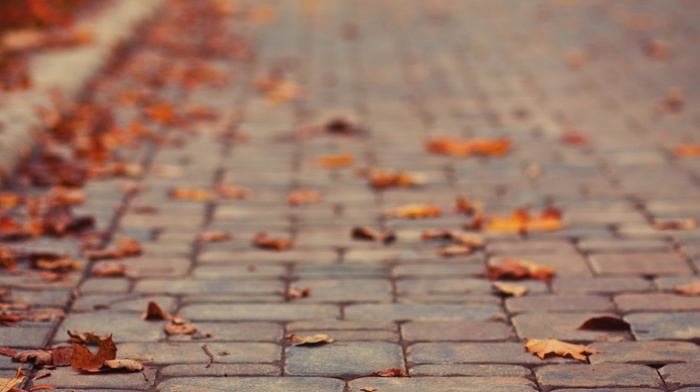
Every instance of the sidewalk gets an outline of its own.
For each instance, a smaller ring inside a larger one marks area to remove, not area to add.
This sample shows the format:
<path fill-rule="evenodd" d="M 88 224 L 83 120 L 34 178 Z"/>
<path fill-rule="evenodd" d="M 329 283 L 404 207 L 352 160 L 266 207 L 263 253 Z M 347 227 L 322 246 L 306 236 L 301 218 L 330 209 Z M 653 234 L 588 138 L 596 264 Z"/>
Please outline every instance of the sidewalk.
<path fill-rule="evenodd" d="M 169 1 L 87 89 L 82 108 L 65 104 L 49 145 L 53 166 L 24 164 L 0 199 L 0 217 L 23 223 L 32 216 L 30 198 L 44 195 L 45 209 L 71 210 L 71 218 L 43 216 L 42 236 L 11 242 L 6 221 L 0 221 L 0 281 L 0 324 L 11 315 L 19 317 L 18 326 L 0 326 L 0 347 L 15 350 L 68 347 L 69 330 L 113 336 L 118 358 L 138 360 L 146 366 L 142 371 L 79 372 L 66 365 L 48 369 L 0 355 L 0 377 L 12 378 L 19 364 L 28 376 L 23 389 L 49 384 L 62 391 L 521 391 L 627 390 L 700 392 L 700 295 L 688 292 L 700 268 L 700 181 L 700 116 L 696 40 L 700 30 L 700 9 L 694 1 L 611 2 L 602 0 L 459 1 L 367 0 Z M 541 359 L 524 348 L 527 340 L 551 338 L 589 347 L 583 361 L 554 355 Z M 527 260 L 554 271 L 553 279 L 529 270 L 530 279 L 511 281 L 496 268 L 503 259 Z M 631 326 L 617 330 L 578 329 L 587 319 L 613 315 Z M 351 238 L 356 226 L 396 235 L 394 242 Z M 48 251 L 82 262 L 65 267 L 40 267 Z M 181 320 L 142 320 L 150 301 Z M 291 336 L 326 334 L 333 343 L 295 346 Z M 522 297 L 499 293 L 491 286 L 496 280 L 528 289 Z M 95 218 L 92 231 L 69 225 L 80 216 Z M 84 201 L 75 193 L 60 194 L 84 182 Z M 476 206 L 474 212 L 454 202 L 461 197 Z M 428 229 L 449 230 L 428 241 Z M 262 231 L 273 241 L 252 243 Z M 388 181 L 384 169 L 404 174 Z M 415 214 L 433 214 L 425 219 L 406 219 Z M 9 201 L 15 194 L 26 198 L 23 203 Z"/>

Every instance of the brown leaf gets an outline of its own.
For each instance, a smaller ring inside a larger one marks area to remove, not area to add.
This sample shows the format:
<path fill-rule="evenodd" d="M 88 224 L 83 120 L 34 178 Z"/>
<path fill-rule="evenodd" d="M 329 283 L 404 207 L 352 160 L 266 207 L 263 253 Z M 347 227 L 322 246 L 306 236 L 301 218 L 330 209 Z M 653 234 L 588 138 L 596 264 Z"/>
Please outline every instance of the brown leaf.
<path fill-rule="evenodd" d="M 676 292 L 681 294 L 693 296 L 700 296 L 700 280 L 694 279 L 689 283 L 681 285 L 674 285 L 673 288 Z"/>
<path fill-rule="evenodd" d="M 231 239 L 232 237 L 230 233 L 223 231 L 208 231 L 200 234 L 199 238 L 198 238 L 200 242 L 218 242 L 227 241 Z"/>
<path fill-rule="evenodd" d="M 575 146 L 584 146 L 589 144 L 589 139 L 587 134 L 581 132 L 573 131 L 567 131 L 562 137 L 562 141 L 563 143 Z"/>
<path fill-rule="evenodd" d="M 363 387 L 365 388 L 361 388 L 360 391 L 365 392 L 374 392 L 378 390 L 377 388 L 371 387 Z"/>
<path fill-rule="evenodd" d="M 408 373 L 405 371 L 399 368 L 392 368 L 388 369 L 361 376 L 363 377 L 410 377 Z"/>
<path fill-rule="evenodd" d="M 623 320 L 617 317 L 613 316 L 596 316 L 588 319 L 577 328 L 580 330 L 609 331 L 630 331 L 631 325 Z"/>
<path fill-rule="evenodd" d="M 16 356 L 18 352 L 8 348 L 0 348 L 0 355 L 2 355 L 12 357 Z"/>
<path fill-rule="evenodd" d="M 55 349 L 51 350 L 52 362 L 53 366 L 59 367 L 66 366 L 71 366 L 71 360 L 73 352 L 73 347 L 60 347 Z"/>
<path fill-rule="evenodd" d="M 394 232 L 389 231 L 381 234 L 369 228 L 365 227 L 354 227 L 351 232 L 351 238 L 356 240 L 371 241 L 381 241 L 385 245 L 389 245 L 394 242 L 395 242 L 397 238 Z"/>
<path fill-rule="evenodd" d="M 197 328 L 187 325 L 184 323 L 177 323 L 173 322 L 164 326 L 164 330 L 167 335 L 191 335 L 197 332 Z"/>
<path fill-rule="evenodd" d="M 692 217 L 687 219 L 661 220 L 653 219 L 651 223 L 652 227 L 658 230 L 688 230 L 696 228 L 697 224 L 696 220 Z"/>
<path fill-rule="evenodd" d="M 424 176 L 417 174 L 398 171 L 389 171 L 373 169 L 366 172 L 366 177 L 368 178 L 369 184 L 372 188 L 380 190 L 395 187 L 412 187 L 424 185 L 427 182 Z"/>
<path fill-rule="evenodd" d="M 573 69 L 577 69 L 585 66 L 588 61 L 588 55 L 583 49 L 577 48 L 569 51 L 566 56 L 566 62 L 569 67 Z"/>
<path fill-rule="evenodd" d="M 323 128 L 325 132 L 329 134 L 340 135 L 344 135 L 349 136 L 361 134 L 364 132 L 361 127 L 356 124 L 352 121 L 342 116 L 338 116 L 331 119 L 324 124 Z"/>
<path fill-rule="evenodd" d="M 91 260 L 112 259 L 118 259 L 131 256 L 139 256 L 142 252 L 142 247 L 139 241 L 134 238 L 128 237 L 119 237 L 113 244 L 102 250 L 84 252 L 85 257 Z"/>
<path fill-rule="evenodd" d="M 420 219 L 441 216 L 441 209 L 435 206 L 427 204 L 409 204 L 387 211 L 384 216 L 392 218 Z"/>
<path fill-rule="evenodd" d="M 528 287 L 517 285 L 501 282 L 493 282 L 491 286 L 498 294 L 506 296 L 510 296 L 519 297 L 525 295 L 529 291 Z"/>
<path fill-rule="evenodd" d="M 486 278 L 491 279 L 521 279 L 530 278 L 546 282 L 550 282 L 555 273 L 554 269 L 525 260 L 509 259 L 503 259 L 498 264 L 487 266 Z"/>
<path fill-rule="evenodd" d="M 80 332 L 76 330 L 68 330 L 67 333 L 71 338 L 67 341 L 70 343 L 78 343 L 90 345 L 99 345 L 101 341 L 107 339 L 107 336 L 98 335 L 94 332 Z"/>
<path fill-rule="evenodd" d="M 527 343 L 525 345 L 526 350 L 542 359 L 549 355 L 556 355 L 564 357 L 569 357 L 583 362 L 587 362 L 587 355 L 589 355 L 602 352 L 597 350 L 589 348 L 583 345 L 571 344 L 552 338 L 543 340 L 526 338 Z"/>
<path fill-rule="evenodd" d="M 681 158 L 693 158 L 700 157 L 700 144 L 683 144 L 685 145 L 680 145 L 673 148 L 673 153 L 676 157 Z"/>
<path fill-rule="evenodd" d="M 656 60 L 666 60 L 670 55 L 671 50 L 669 45 L 666 41 L 659 39 L 652 39 L 645 43 L 644 50 L 645 54 L 650 58 Z"/>
<path fill-rule="evenodd" d="M 50 390 L 57 389 L 57 387 L 52 385 L 44 384 L 46 385 L 40 385 L 34 386 L 29 389 L 30 392 L 32 392 L 40 390 Z"/>
<path fill-rule="evenodd" d="M 281 251 L 290 248 L 292 244 L 291 240 L 285 239 L 276 239 L 268 237 L 266 233 L 260 232 L 253 238 L 252 243 L 255 246 L 262 249 Z"/>
<path fill-rule="evenodd" d="M 321 196 L 319 192 L 313 190 L 302 189 L 296 190 L 290 193 L 288 197 L 288 203 L 292 206 L 296 206 L 304 204 L 308 204 L 317 203 L 321 201 Z"/>
<path fill-rule="evenodd" d="M 320 156 L 313 158 L 312 163 L 317 166 L 328 168 L 338 168 L 350 166 L 353 162 L 353 156 L 349 153 L 346 153 L 338 155 L 328 155 Z"/>
<path fill-rule="evenodd" d="M 145 320 L 151 321 L 170 320 L 172 317 L 153 301 L 149 301 L 147 308 L 147 311 L 141 314 L 141 318 Z"/>
<path fill-rule="evenodd" d="M 665 98 L 658 102 L 658 109 L 663 113 L 670 113 L 677 114 L 681 112 L 685 104 L 685 93 L 683 89 L 679 87 L 672 87 L 668 89 L 667 94 Z"/>
<path fill-rule="evenodd" d="M 471 254 L 473 252 L 473 248 L 463 245 L 451 245 L 444 247 L 437 250 L 438 254 L 444 257 L 452 257 Z"/>
<path fill-rule="evenodd" d="M 170 196 L 174 199 L 178 200 L 197 201 L 208 201 L 214 198 L 210 191 L 204 189 L 190 188 L 176 188 L 171 191 Z"/>
<path fill-rule="evenodd" d="M 421 236 L 422 240 L 436 240 L 451 241 L 455 243 L 469 247 L 477 248 L 481 247 L 486 243 L 483 237 L 477 235 L 466 233 L 457 233 L 447 230 L 441 230 L 430 229 L 422 231 Z"/>
<path fill-rule="evenodd" d="M 307 336 L 301 336 L 294 334 L 290 334 L 285 338 L 288 339 L 293 346 L 301 346 L 306 345 L 308 346 L 321 345 L 334 342 L 334 340 L 325 334 L 318 334 Z"/>
<path fill-rule="evenodd" d="M 39 269 L 55 272 L 62 273 L 68 272 L 72 270 L 79 270 L 84 265 L 80 262 L 74 261 L 66 257 L 62 258 L 53 260 L 39 259 L 32 262 L 32 266 Z"/>
<path fill-rule="evenodd" d="M 500 139 L 471 139 L 461 140 L 449 137 L 440 137 L 425 142 L 424 146 L 427 151 L 436 154 L 455 156 L 484 155 L 487 156 L 498 156 L 503 155 L 509 151 L 511 144 L 510 140 L 504 138 Z"/>
<path fill-rule="evenodd" d="M 102 262 L 94 266 L 92 270 L 92 276 L 97 277 L 123 277 L 127 275 L 126 270 L 126 266 L 118 262 Z"/>
<path fill-rule="evenodd" d="M 74 369 L 87 372 L 99 372 L 104 362 L 108 360 L 112 360 L 116 358 L 117 348 L 112 339 L 112 335 L 108 335 L 107 339 L 101 341 L 99 347 L 97 354 L 92 354 L 86 347 L 79 344 L 74 344 L 73 347 L 74 348 L 71 360 L 71 367 Z"/>
<path fill-rule="evenodd" d="M 3 311 L 1 312 L 0 313 L 0 324 L 5 326 L 14 327 L 18 326 L 18 322 L 26 318 L 25 317 L 25 316 L 8 312 Z"/>
<path fill-rule="evenodd" d="M 239 187 L 227 184 L 219 184 L 217 187 L 217 192 L 219 196 L 225 199 L 245 199 L 251 196 L 253 192 L 249 188 Z"/>
<path fill-rule="evenodd" d="M 135 360 L 127 359 L 115 359 L 111 360 L 104 360 L 101 370 L 115 370 L 136 371 L 140 371 L 144 368 L 143 364 Z"/>
<path fill-rule="evenodd" d="M 37 349 L 33 350 L 26 350 L 18 352 L 13 358 L 16 361 L 23 363 L 32 363 L 38 366 L 45 366 L 53 364 L 51 352 L 44 350 Z"/>
<path fill-rule="evenodd" d="M 4 378 L 0 378 L 0 392 L 12 392 L 15 387 L 23 382 L 26 376 L 22 372 L 22 368 L 21 366 L 16 369 L 16 375 L 11 379 Z"/>
<path fill-rule="evenodd" d="M 292 287 L 290 287 L 288 291 L 285 293 L 285 297 L 289 299 L 293 299 L 302 298 L 308 297 L 311 293 L 312 289 L 308 287 L 300 291 Z"/>
<path fill-rule="evenodd" d="M 483 210 L 483 203 L 479 201 L 471 201 L 465 197 L 459 196 L 456 200 L 456 212 L 461 214 L 465 214 L 469 215 Z"/>

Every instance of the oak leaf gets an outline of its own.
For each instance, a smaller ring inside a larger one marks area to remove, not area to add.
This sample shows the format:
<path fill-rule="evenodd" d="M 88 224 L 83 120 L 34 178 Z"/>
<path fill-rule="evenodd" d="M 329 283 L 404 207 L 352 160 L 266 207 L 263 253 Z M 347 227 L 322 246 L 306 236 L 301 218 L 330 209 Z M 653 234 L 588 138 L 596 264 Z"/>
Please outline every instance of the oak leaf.
<path fill-rule="evenodd" d="M 170 314 L 163 310 L 159 305 L 152 301 L 149 301 L 148 303 L 146 312 L 142 313 L 140 317 L 145 320 L 152 321 L 169 320 L 172 318 Z"/>
<path fill-rule="evenodd" d="M 301 336 L 294 334 L 289 334 L 285 339 L 289 340 L 292 346 L 303 346 L 305 345 L 309 346 L 320 345 L 334 342 L 334 340 L 325 334 L 318 334 L 307 336 Z"/>
<path fill-rule="evenodd" d="M 681 294 L 693 296 L 700 296 L 700 280 L 695 279 L 690 282 L 686 284 L 680 285 L 674 285 L 673 287 L 674 291 Z"/>
<path fill-rule="evenodd" d="M 573 344 L 565 342 L 552 338 L 543 340 L 526 338 L 527 343 L 525 345 L 526 350 L 542 359 L 549 355 L 556 355 L 564 357 L 569 357 L 586 363 L 589 355 L 602 352 L 597 350 L 589 348 L 583 345 Z"/>
<path fill-rule="evenodd" d="M 525 295 L 529 291 L 528 287 L 501 282 L 494 282 L 491 286 L 497 293 L 506 296 L 510 296 L 519 297 Z"/>
<path fill-rule="evenodd" d="M 552 277 L 556 274 L 555 270 L 549 267 L 537 264 L 531 261 L 514 259 L 503 259 L 498 264 L 487 266 L 486 277 L 489 279 L 521 279 L 530 278 L 547 282 L 551 282 Z"/>
<path fill-rule="evenodd" d="M 92 354 L 86 347 L 79 344 L 73 344 L 73 354 L 71 360 L 71 367 L 74 369 L 87 372 L 99 372 L 105 361 L 115 359 L 116 357 L 117 348 L 112 339 L 112 335 L 109 335 L 108 337 L 100 342 L 97 354 Z"/>
<path fill-rule="evenodd" d="M 580 330 L 609 331 L 630 331 L 631 325 L 623 320 L 619 318 L 614 316 L 605 315 L 603 316 L 598 316 L 589 318 L 581 324 L 578 328 Z"/>
<path fill-rule="evenodd" d="M 260 232 L 253 238 L 252 243 L 255 246 L 262 249 L 273 250 L 279 251 L 287 249 L 292 246 L 292 241 L 288 239 L 277 239 L 269 237 L 266 233 Z"/>
<path fill-rule="evenodd" d="M 440 208 L 429 204 L 410 204 L 386 211 L 385 216 L 392 218 L 420 219 L 440 216 L 442 212 Z"/>

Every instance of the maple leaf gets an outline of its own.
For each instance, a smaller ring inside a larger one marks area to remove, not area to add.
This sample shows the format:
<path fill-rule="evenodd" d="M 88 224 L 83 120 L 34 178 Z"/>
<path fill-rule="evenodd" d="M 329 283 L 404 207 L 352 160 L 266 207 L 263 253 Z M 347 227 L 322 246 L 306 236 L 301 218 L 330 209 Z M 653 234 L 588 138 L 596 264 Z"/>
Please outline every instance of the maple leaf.
<path fill-rule="evenodd" d="M 200 234 L 198 238 L 200 242 L 218 242 L 227 241 L 231 239 L 232 237 L 230 233 L 223 231 L 208 231 Z"/>
<path fill-rule="evenodd" d="M 288 339 L 293 346 L 310 346 L 321 345 L 334 342 L 334 340 L 325 334 L 318 334 L 307 336 L 301 336 L 294 334 L 290 334 L 286 336 L 287 341 Z"/>
<path fill-rule="evenodd" d="M 487 266 L 486 278 L 491 279 L 519 279 L 530 278 L 546 282 L 550 282 L 552 278 L 556 273 L 554 269 L 525 260 L 509 259 L 503 259 L 498 264 Z"/>
<path fill-rule="evenodd" d="M 74 369 L 87 372 L 99 372 L 105 361 L 110 360 L 114 360 L 116 357 L 117 348 L 112 339 L 111 333 L 108 337 L 100 342 L 97 354 L 92 354 L 86 347 L 79 344 L 73 344 L 73 354 L 71 360 L 71 367 Z"/>
<path fill-rule="evenodd" d="M 4 378 L 0 378 L 0 392 L 12 392 L 15 387 L 23 382 L 26 376 L 22 372 L 22 368 L 21 366 L 16 369 L 16 375 L 11 379 Z"/>
<path fill-rule="evenodd" d="M 399 368 L 389 368 L 391 369 L 386 369 L 381 371 L 375 372 L 361 376 L 364 377 L 410 377 L 409 374 L 405 371 Z"/>
<path fill-rule="evenodd" d="M 145 320 L 152 321 L 166 320 L 170 320 L 172 317 L 153 301 L 149 301 L 146 312 L 142 313 L 140 317 Z"/>
<path fill-rule="evenodd" d="M 675 157 L 682 158 L 691 158 L 700 157 L 700 144 L 683 144 L 685 145 L 680 145 L 673 148 L 673 153 Z"/>
<path fill-rule="evenodd" d="M 661 220 L 653 219 L 651 223 L 652 227 L 658 230 L 688 230 L 696 228 L 697 224 L 696 220 L 692 217 L 687 219 L 683 219 Z"/>
<path fill-rule="evenodd" d="M 277 239 L 269 237 L 266 233 L 260 232 L 253 238 L 252 243 L 255 246 L 262 249 L 273 250 L 279 251 L 287 249 L 292 246 L 292 241 L 287 239 Z"/>
<path fill-rule="evenodd" d="M 543 340 L 526 338 L 527 343 L 525 345 L 526 350 L 542 359 L 549 355 L 556 355 L 564 357 L 569 357 L 584 362 L 588 360 L 587 356 L 593 354 L 602 352 L 597 350 L 589 348 L 583 345 L 573 344 L 565 342 L 552 338 Z"/>
<path fill-rule="evenodd" d="M 613 316 L 598 316 L 589 318 L 581 324 L 578 328 L 580 330 L 610 331 L 620 331 L 618 330 L 630 331 L 631 325 L 623 320 L 617 317 Z"/>
<path fill-rule="evenodd" d="M 673 288 L 676 292 L 685 295 L 696 296 L 700 295 L 700 280 L 694 279 L 689 283 L 681 285 L 674 285 Z"/>
<path fill-rule="evenodd" d="M 519 297 L 525 295 L 529 291 L 528 287 L 517 285 L 501 282 L 494 282 L 491 286 L 497 293 L 506 296 L 510 296 Z"/>
<path fill-rule="evenodd" d="M 325 155 L 316 157 L 312 159 L 312 163 L 317 166 L 328 168 L 338 168 L 350 166 L 353 162 L 353 156 L 349 153 L 346 153 L 338 155 Z"/>
<path fill-rule="evenodd" d="M 321 196 L 318 191 L 303 189 L 299 189 L 301 190 L 296 190 L 290 193 L 288 197 L 288 201 L 289 205 L 294 206 L 300 206 L 298 205 L 317 203 L 321 200 Z"/>
<path fill-rule="evenodd" d="M 429 204 L 408 204 L 385 212 L 385 216 L 392 218 L 420 219 L 440 216 L 442 212 L 440 208 Z"/>

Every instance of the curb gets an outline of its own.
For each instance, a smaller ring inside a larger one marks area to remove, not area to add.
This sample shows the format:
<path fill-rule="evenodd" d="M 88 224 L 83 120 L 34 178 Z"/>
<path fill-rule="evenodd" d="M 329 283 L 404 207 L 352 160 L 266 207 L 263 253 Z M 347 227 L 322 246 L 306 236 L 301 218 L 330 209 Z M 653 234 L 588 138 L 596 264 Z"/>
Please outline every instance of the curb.
<path fill-rule="evenodd" d="M 76 27 L 92 30 L 95 39 L 91 44 L 62 50 L 33 54 L 29 63 L 32 88 L 29 90 L 6 93 L 0 96 L 0 181 L 4 183 L 9 181 L 20 158 L 31 150 L 41 133 L 41 123 L 36 113 L 37 107 L 54 108 L 49 94 L 54 89 L 70 100 L 76 99 L 91 79 L 103 69 L 111 58 L 111 52 L 115 45 L 132 37 L 138 25 L 156 13 L 165 0 L 116 0 L 95 15 L 77 22 Z"/>

